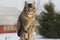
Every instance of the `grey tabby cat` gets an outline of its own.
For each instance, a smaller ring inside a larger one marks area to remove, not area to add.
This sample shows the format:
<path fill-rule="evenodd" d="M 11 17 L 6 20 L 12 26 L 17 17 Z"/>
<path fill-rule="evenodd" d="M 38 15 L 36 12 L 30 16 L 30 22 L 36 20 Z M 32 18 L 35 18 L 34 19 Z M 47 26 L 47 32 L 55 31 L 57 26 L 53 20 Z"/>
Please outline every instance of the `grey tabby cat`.
<path fill-rule="evenodd" d="M 18 19 L 17 24 L 17 34 L 21 39 L 22 40 L 28 40 L 28 36 L 30 39 L 30 37 L 34 38 L 33 37 L 32 35 L 35 30 L 35 23 L 34 25 L 35 17 L 35 2 L 33 3 L 27 3 L 25 0 L 25 6 L 23 10 Z M 33 40 L 32 38 L 31 40 Z M 23 37 L 23 38 L 22 39 L 22 37 Z"/>

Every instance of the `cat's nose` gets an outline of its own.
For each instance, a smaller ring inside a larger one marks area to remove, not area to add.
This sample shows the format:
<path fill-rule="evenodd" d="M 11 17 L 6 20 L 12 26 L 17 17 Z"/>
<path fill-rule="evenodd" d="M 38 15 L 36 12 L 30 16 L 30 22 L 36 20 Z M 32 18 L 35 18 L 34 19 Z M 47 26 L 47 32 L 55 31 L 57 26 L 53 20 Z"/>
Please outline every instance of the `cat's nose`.
<path fill-rule="evenodd" d="M 29 7 L 32 7 L 32 4 L 29 4 Z"/>

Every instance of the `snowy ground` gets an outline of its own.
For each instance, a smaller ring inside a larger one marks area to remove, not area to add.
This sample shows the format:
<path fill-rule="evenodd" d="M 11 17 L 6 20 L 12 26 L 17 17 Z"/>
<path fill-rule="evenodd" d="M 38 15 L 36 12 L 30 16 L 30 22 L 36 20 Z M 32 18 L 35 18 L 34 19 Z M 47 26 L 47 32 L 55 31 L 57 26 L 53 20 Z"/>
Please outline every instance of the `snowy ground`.
<path fill-rule="evenodd" d="M 19 40 L 20 39 L 17 35 L 16 33 L 7 33 L 5 34 L 0 34 L 0 40 Z M 34 33 L 35 40 L 60 40 L 60 39 L 49 39 L 41 38 L 43 37 L 35 34 Z"/>

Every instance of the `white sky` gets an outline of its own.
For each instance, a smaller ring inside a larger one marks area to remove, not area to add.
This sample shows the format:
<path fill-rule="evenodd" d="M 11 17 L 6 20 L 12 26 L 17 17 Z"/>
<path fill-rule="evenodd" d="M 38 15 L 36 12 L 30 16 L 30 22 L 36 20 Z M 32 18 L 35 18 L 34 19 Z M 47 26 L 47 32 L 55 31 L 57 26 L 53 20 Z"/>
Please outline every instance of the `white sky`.
<path fill-rule="evenodd" d="M 22 10 L 24 6 L 24 1 L 26 0 L 0 0 L 0 6 L 11 7 L 15 7 L 19 9 L 20 10 Z M 59 12 L 60 8 L 60 0 L 53 0 L 53 1 L 56 6 L 56 8 Z M 39 1 L 40 3 L 40 7 L 42 7 L 38 9 L 44 8 L 41 6 L 50 0 L 35 0 L 37 4 Z M 33 0 L 29 0 L 27 1 L 31 1 Z"/>
<path fill-rule="evenodd" d="M 12 7 L 16 7 L 16 0 L 0 0 L 0 6 Z"/>

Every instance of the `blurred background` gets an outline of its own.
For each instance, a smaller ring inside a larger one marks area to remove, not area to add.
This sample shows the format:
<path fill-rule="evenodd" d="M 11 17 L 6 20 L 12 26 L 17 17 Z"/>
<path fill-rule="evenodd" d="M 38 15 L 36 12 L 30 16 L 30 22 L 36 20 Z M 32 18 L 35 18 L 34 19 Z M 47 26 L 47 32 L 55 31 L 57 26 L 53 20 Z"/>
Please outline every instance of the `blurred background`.
<path fill-rule="evenodd" d="M 29 3 L 34 2 L 35 1 L 36 5 L 35 3 L 36 7 L 36 20 L 35 25 L 38 26 L 40 25 L 38 21 L 39 20 L 41 16 L 41 12 L 44 11 L 46 12 L 46 9 L 44 7 L 45 4 L 49 4 L 50 1 L 53 3 L 55 12 L 60 12 L 60 7 L 59 3 L 60 5 L 60 0 L 4 0 L 0 0 L 0 39 L 3 40 L 10 40 L 8 39 L 13 40 L 17 40 L 18 39 L 19 40 L 19 38 L 16 33 L 16 23 L 18 18 L 20 14 L 23 10 L 24 6 L 24 2 L 27 1 Z M 36 28 L 37 35 L 38 34 L 40 34 L 38 30 L 38 28 Z M 40 36 L 38 35 L 39 36 L 35 35 L 35 37 L 40 38 L 41 37 L 42 38 L 41 34 Z M 13 36 L 14 38 L 11 37 Z M 45 40 L 47 39 L 42 39 Z M 60 34 L 60 31 L 59 32 Z M 13 34 L 14 34 L 15 35 L 13 35 Z M 60 36 L 59 37 L 60 39 Z M 37 39 L 36 38 L 36 40 L 37 40 Z M 39 40 L 39 39 L 38 38 L 38 40 Z"/>

